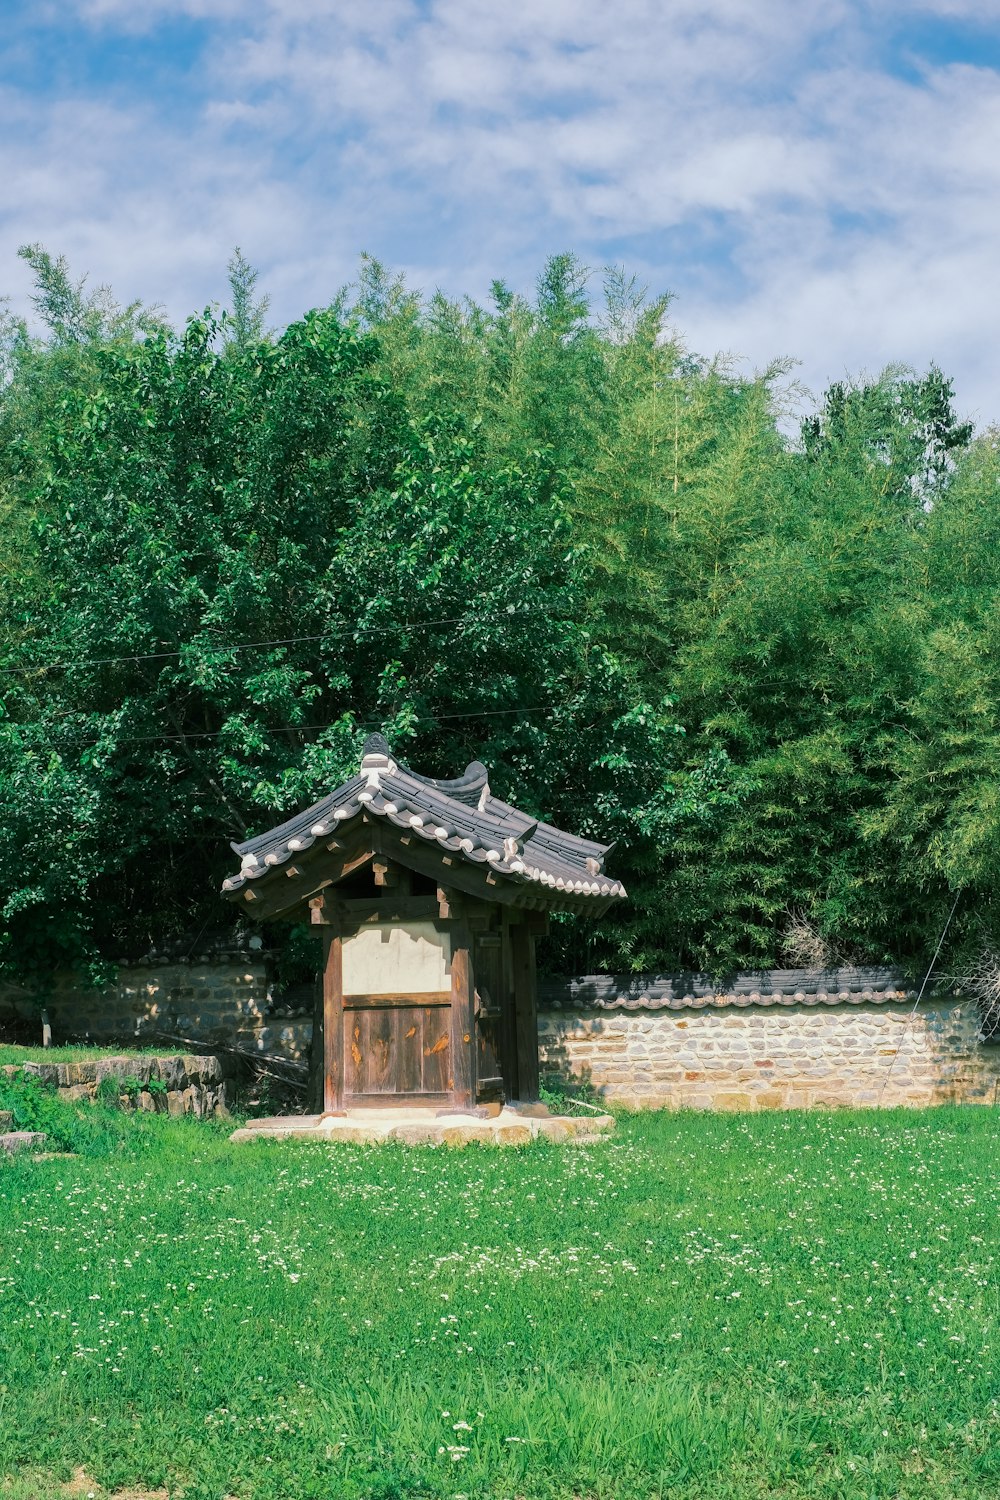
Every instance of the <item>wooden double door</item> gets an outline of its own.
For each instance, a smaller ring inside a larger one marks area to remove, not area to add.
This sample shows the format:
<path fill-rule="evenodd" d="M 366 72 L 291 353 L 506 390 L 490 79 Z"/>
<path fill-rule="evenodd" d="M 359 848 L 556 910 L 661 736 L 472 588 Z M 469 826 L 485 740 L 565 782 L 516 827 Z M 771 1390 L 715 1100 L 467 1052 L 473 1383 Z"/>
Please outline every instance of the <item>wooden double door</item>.
<path fill-rule="evenodd" d="M 345 996 L 343 1014 L 344 1080 L 345 1101 L 355 1103 L 405 1095 L 414 1102 L 447 1100 L 455 1087 L 452 1065 L 452 996 L 450 990 L 415 996 Z"/>
<path fill-rule="evenodd" d="M 466 1109 L 480 1103 L 537 1098 L 537 1024 L 534 1006 L 533 938 L 523 925 L 503 922 L 497 931 L 472 934 L 464 923 L 439 920 L 404 923 L 373 922 L 349 932 L 326 929 L 322 1014 L 324 1087 L 323 1108 L 334 1112 L 356 1106 L 423 1104 Z"/>
<path fill-rule="evenodd" d="M 475 1010 L 477 1037 L 477 1078 L 480 1101 L 537 1099 L 538 1085 L 538 1049 L 535 998 L 534 939 L 525 925 L 504 922 L 498 931 L 477 935 L 474 942 Z"/>

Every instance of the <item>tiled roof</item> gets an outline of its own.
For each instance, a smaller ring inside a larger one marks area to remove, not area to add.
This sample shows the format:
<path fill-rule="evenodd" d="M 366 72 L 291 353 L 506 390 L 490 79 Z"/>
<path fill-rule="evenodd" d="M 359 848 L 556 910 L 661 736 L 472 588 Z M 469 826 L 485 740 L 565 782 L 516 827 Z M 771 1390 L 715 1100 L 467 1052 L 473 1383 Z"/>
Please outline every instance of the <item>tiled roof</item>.
<path fill-rule="evenodd" d="M 716 985 L 703 976 L 624 975 L 594 975 L 544 982 L 540 987 L 540 1004 L 547 1009 L 619 1011 L 684 1010 L 739 1007 L 816 1006 L 875 1004 L 912 1000 L 916 994 L 897 970 L 888 968 L 843 968 L 835 970 L 779 970 L 740 974 Z"/>
<path fill-rule="evenodd" d="M 374 735 L 367 738 L 359 773 L 309 808 L 262 835 L 231 847 L 241 858 L 241 871 L 224 882 L 224 892 L 234 894 L 333 833 L 346 832 L 366 819 L 382 822 L 472 866 L 478 866 L 538 897 L 538 905 L 598 911 L 626 895 L 623 885 L 604 874 L 604 861 L 610 847 L 575 836 L 533 818 L 491 794 L 486 767 L 473 761 L 461 777 L 447 781 L 419 776 L 394 759 L 384 738 Z"/>

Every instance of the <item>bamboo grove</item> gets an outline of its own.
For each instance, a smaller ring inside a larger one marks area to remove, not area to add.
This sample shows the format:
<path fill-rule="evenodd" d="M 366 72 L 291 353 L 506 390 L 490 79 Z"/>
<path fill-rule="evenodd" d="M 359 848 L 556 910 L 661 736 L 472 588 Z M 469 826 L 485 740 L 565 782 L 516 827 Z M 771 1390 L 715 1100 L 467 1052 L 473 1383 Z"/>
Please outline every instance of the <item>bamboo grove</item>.
<path fill-rule="evenodd" d="M 753 374 L 687 350 L 668 311 L 620 273 L 590 278 L 570 256 L 552 259 L 529 299 L 496 282 L 487 305 L 422 296 L 366 258 L 352 287 L 282 330 L 269 330 L 252 269 L 237 253 L 230 266 L 231 302 L 172 329 L 154 309 L 118 306 L 36 245 L 21 252 L 35 273 L 35 330 L 9 315 L 0 333 L 0 963 L 8 974 L 38 978 L 224 927 L 217 891 L 230 843 L 315 798 L 354 767 L 363 734 L 377 727 L 420 768 L 447 776 L 475 757 L 493 767 L 494 789 L 572 829 L 620 841 L 614 864 L 633 900 L 597 931 L 557 926 L 547 960 L 559 969 L 731 969 L 783 964 L 925 959 L 959 891 L 948 961 L 957 966 L 994 942 L 1000 842 L 1000 457 L 996 438 L 958 420 L 948 379 L 935 368 L 833 386 L 805 420 L 791 417 L 787 365 Z"/>

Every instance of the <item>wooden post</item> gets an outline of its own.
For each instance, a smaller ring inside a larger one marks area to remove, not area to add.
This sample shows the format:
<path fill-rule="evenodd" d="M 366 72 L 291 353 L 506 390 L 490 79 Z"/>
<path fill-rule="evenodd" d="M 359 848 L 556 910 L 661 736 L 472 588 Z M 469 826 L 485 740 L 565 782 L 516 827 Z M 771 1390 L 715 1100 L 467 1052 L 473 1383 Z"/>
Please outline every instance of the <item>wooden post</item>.
<path fill-rule="evenodd" d="M 534 939 L 525 922 L 511 924 L 509 931 L 510 937 L 516 1035 L 516 1047 L 519 1101 L 526 1102 L 537 1100 L 539 1091 L 538 1036 Z"/>
<path fill-rule="evenodd" d="M 454 1107 L 472 1109 L 475 1104 L 474 1056 L 475 1050 L 474 985 L 471 950 L 472 940 L 470 930 L 463 923 L 453 926 L 451 969 L 452 973 L 451 1040 L 452 1100 Z"/>
<path fill-rule="evenodd" d="M 322 1038 L 323 1060 L 323 1113 L 340 1113 L 343 1108 L 344 1086 L 344 1049 L 342 963 L 342 938 L 339 928 L 327 926 L 323 930 L 323 1031 Z"/>
<path fill-rule="evenodd" d="M 308 1102 L 307 1107 L 310 1112 L 322 1113 L 324 1105 L 324 992 L 323 973 L 319 972 L 314 983 L 312 1040 L 309 1059 L 308 1088 Z"/>
<path fill-rule="evenodd" d="M 520 1099 L 518 1067 L 516 1018 L 514 1008 L 514 988 L 510 913 L 503 912 L 500 925 L 501 948 L 498 957 L 497 992 L 501 1013 L 498 1028 L 501 1072 L 504 1080 L 505 1097 L 508 1102 Z"/>

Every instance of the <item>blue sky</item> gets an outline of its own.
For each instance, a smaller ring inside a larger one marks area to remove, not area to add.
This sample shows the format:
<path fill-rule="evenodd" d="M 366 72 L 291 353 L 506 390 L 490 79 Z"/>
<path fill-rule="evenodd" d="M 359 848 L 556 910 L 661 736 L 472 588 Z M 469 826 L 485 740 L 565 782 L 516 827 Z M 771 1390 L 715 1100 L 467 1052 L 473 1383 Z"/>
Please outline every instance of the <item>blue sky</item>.
<path fill-rule="evenodd" d="M 419 288 L 483 296 L 494 276 L 528 290 L 548 254 L 572 249 L 591 267 L 623 262 L 654 289 L 674 292 L 673 318 L 692 349 L 727 352 L 755 367 L 793 355 L 799 378 L 814 391 L 845 374 L 936 361 L 955 378 L 960 408 L 983 424 L 1000 418 L 997 246 L 1000 241 L 1000 0 L 463 0 L 0 0 L 0 290 L 26 312 L 28 287 L 16 246 L 38 240 L 122 297 L 161 303 L 176 319 L 225 294 L 225 262 L 236 243 L 261 271 L 277 324 L 329 299 L 352 275 L 362 249 L 390 262 Z"/>

